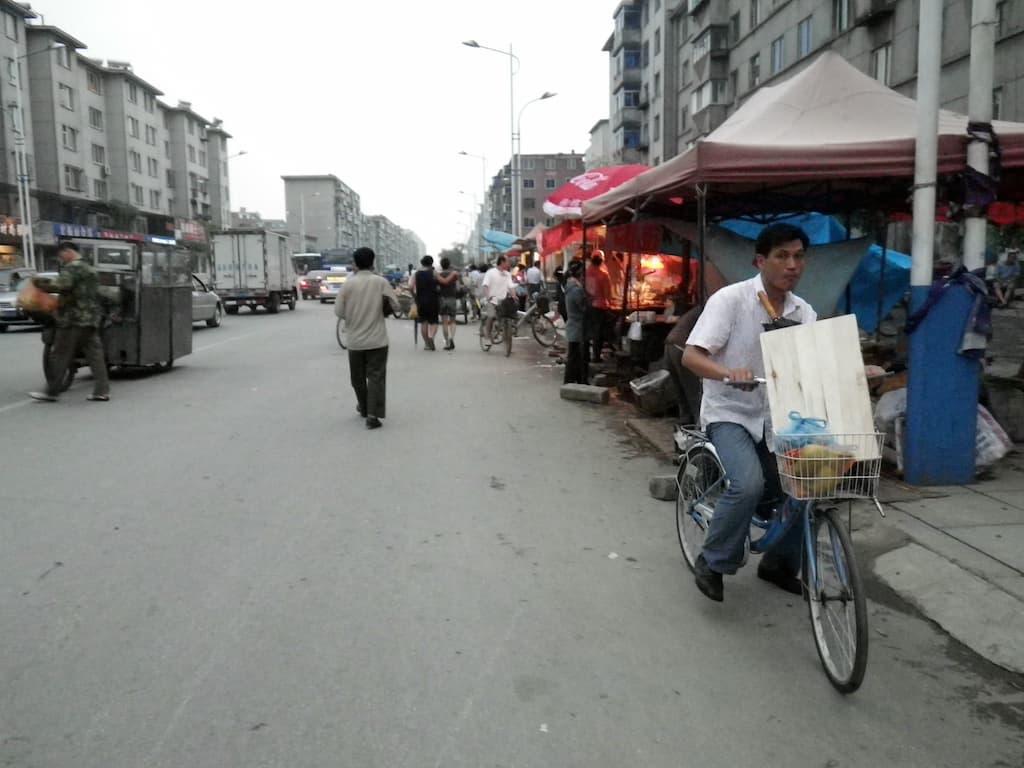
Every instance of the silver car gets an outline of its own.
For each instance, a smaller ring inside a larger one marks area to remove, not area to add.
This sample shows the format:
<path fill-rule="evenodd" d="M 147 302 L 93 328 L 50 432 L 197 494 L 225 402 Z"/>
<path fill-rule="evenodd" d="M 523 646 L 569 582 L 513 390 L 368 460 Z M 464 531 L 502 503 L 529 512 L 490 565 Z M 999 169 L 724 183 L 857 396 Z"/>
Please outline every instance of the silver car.
<path fill-rule="evenodd" d="M 192 274 L 192 323 L 204 322 L 210 327 L 219 327 L 223 316 L 223 309 L 220 298 L 197 276 Z"/>
<path fill-rule="evenodd" d="M 24 282 L 36 274 L 34 270 L 26 268 L 9 270 L 0 270 L 0 332 L 6 332 L 11 325 L 23 325 L 32 326 L 39 324 L 17 306 L 17 295 Z"/>

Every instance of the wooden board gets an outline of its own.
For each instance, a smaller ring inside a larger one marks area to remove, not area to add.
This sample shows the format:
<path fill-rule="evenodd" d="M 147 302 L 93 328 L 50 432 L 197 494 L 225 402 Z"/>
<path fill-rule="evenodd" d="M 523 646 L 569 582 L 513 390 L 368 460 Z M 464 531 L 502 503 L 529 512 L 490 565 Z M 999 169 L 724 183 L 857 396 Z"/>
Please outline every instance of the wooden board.
<path fill-rule="evenodd" d="M 790 422 L 789 413 L 797 410 L 802 416 L 826 419 L 832 434 L 873 434 L 875 429 L 855 315 L 847 315 L 796 327 L 763 333 L 760 338 L 764 362 L 771 421 L 774 432 L 784 431 Z M 855 441 L 858 446 L 857 459 L 864 460 L 878 458 L 878 446 L 873 440 L 863 439 Z"/>

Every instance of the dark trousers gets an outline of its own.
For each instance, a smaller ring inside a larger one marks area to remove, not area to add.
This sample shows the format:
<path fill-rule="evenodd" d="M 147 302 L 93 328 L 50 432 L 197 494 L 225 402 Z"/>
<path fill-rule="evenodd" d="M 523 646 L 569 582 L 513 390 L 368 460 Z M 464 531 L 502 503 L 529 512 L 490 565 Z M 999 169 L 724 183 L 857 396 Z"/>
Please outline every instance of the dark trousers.
<path fill-rule="evenodd" d="M 584 355 L 584 346 L 582 342 L 568 342 L 568 346 L 563 383 L 568 384 L 575 383 L 586 384 L 585 364 Z"/>
<path fill-rule="evenodd" d="M 587 313 L 587 340 L 592 346 L 592 361 L 600 362 L 602 349 L 605 341 L 611 342 L 611 326 L 614 322 L 612 313 L 607 310 L 590 307 Z"/>
<path fill-rule="evenodd" d="M 385 347 L 367 350 L 348 350 L 351 383 L 356 395 L 360 414 L 385 418 L 386 367 L 389 347 Z"/>
<path fill-rule="evenodd" d="M 96 328 L 72 326 L 56 329 L 52 352 L 51 376 L 47 383 L 47 393 L 55 397 L 60 394 L 60 384 L 73 360 L 79 354 L 84 355 L 94 378 L 93 395 L 109 395 L 109 382 L 103 348 Z"/>

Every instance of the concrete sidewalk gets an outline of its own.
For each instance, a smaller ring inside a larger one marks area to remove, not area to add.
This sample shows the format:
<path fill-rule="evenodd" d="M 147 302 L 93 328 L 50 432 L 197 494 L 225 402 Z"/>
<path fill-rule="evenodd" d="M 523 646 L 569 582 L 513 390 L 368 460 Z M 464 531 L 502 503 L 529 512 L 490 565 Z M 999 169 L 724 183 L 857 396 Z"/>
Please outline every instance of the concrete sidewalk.
<path fill-rule="evenodd" d="M 865 542 L 862 552 L 873 558 L 870 565 L 876 577 L 956 639 L 986 659 L 1006 669 L 1024 674 L 1024 453 L 1013 453 L 997 464 L 990 478 L 969 486 L 916 488 L 883 476 L 878 493 L 888 516 L 881 521 L 871 505 L 859 505 L 854 515 L 855 538 Z M 625 421 L 628 428 L 651 445 L 664 459 L 673 456 L 673 419 L 632 418 Z"/>

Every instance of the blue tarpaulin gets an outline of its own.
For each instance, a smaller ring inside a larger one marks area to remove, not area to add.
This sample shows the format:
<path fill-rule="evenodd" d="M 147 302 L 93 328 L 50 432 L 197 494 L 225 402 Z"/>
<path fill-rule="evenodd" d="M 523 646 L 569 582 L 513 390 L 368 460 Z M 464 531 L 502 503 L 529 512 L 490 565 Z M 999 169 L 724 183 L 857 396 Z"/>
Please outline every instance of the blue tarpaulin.
<path fill-rule="evenodd" d="M 507 249 L 517 242 L 518 238 L 513 234 L 495 230 L 484 230 L 483 237 L 484 241 L 492 245 L 497 247 L 503 251 Z"/>
<path fill-rule="evenodd" d="M 842 298 L 838 310 L 856 315 L 859 327 L 866 332 L 875 332 L 878 322 L 878 307 L 882 258 L 882 248 L 877 245 L 871 245 L 850 281 L 848 288 L 849 302 Z M 768 223 L 786 222 L 801 227 L 807 234 L 812 246 L 838 242 L 847 238 L 846 229 L 832 217 L 815 213 L 807 213 L 783 217 L 764 223 L 741 219 L 733 219 L 721 222 L 721 226 L 753 241 Z M 882 319 L 888 315 L 909 289 L 911 257 L 905 254 L 889 250 L 886 254 L 884 282 L 882 300 Z"/>

